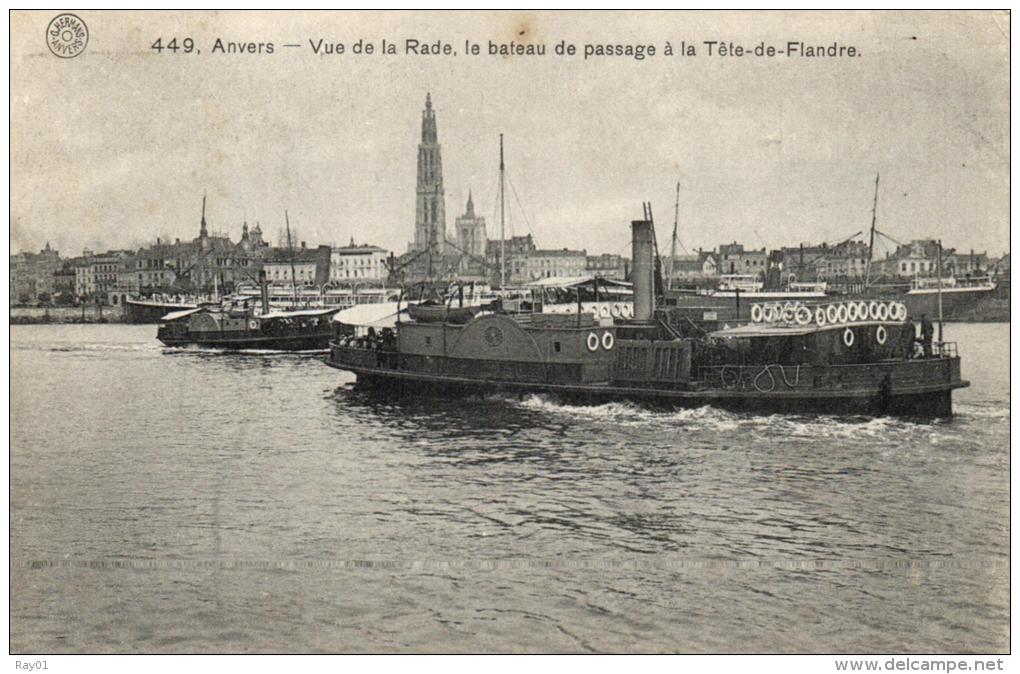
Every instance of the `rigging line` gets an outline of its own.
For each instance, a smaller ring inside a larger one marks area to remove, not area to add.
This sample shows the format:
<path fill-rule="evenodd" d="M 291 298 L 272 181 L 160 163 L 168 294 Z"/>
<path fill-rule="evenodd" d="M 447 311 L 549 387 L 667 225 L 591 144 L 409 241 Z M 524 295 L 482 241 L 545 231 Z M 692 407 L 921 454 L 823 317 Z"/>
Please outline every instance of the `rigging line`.
<path fill-rule="evenodd" d="M 512 192 L 517 203 L 522 216 L 529 231 L 534 237 L 534 232 L 529 219 L 517 192 L 515 185 L 509 172 L 507 172 L 507 182 L 510 184 Z"/>

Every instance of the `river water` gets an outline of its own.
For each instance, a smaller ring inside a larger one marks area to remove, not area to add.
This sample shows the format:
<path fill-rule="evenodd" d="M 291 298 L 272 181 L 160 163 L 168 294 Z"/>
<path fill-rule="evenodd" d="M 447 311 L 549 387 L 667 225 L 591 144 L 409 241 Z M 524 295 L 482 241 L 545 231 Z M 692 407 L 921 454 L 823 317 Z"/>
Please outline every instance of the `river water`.
<path fill-rule="evenodd" d="M 543 397 L 442 400 L 379 400 L 350 387 L 354 376 L 328 368 L 313 356 L 172 351 L 155 342 L 153 325 L 14 326 L 11 330 L 11 650 L 15 652 L 964 652 L 1008 651 L 1009 469 L 1009 325 L 947 325 L 947 339 L 958 340 L 970 388 L 956 393 L 954 419 L 930 423 L 890 419 L 740 415 L 707 408 L 674 412 L 651 411 L 630 405 L 570 406 Z"/>

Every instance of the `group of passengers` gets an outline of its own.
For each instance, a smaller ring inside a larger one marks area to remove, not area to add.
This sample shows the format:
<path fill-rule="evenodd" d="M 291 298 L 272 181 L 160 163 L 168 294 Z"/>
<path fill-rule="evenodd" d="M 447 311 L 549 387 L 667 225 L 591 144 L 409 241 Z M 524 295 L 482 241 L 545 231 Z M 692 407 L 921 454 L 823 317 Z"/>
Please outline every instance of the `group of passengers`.
<path fill-rule="evenodd" d="M 922 357 L 930 359 L 933 355 L 933 344 L 934 328 L 932 323 L 926 314 L 922 314 L 920 321 L 920 337 L 917 336 L 916 327 L 909 316 L 902 332 L 902 346 L 905 358 L 909 359 Z"/>
<path fill-rule="evenodd" d="M 339 345 L 348 347 L 381 351 L 396 351 L 396 333 L 390 328 L 383 328 L 378 333 L 375 328 L 370 326 L 367 330 L 366 334 L 362 336 L 358 336 L 354 334 L 347 334 L 340 337 L 338 341 Z"/>

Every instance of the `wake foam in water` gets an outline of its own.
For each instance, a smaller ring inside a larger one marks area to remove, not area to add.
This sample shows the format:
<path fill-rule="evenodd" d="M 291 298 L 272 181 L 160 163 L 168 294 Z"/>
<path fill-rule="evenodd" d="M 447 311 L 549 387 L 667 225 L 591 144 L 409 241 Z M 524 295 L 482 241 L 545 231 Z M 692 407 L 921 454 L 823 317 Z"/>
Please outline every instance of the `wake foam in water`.
<path fill-rule="evenodd" d="M 677 431 L 691 430 L 740 431 L 755 439 L 829 440 L 850 441 L 861 440 L 874 441 L 905 440 L 927 431 L 941 422 L 922 422 L 892 417 L 817 415 L 800 415 L 737 413 L 709 406 L 671 410 L 656 410 L 628 402 L 614 402 L 590 406 L 569 404 L 545 395 L 532 394 L 520 400 L 492 396 L 493 400 L 505 401 L 536 412 L 579 419 L 591 420 L 625 426 L 644 425 L 662 426 Z"/>
<path fill-rule="evenodd" d="M 296 356 L 323 355 L 328 353 L 328 349 L 295 350 L 265 349 L 232 349 L 214 348 L 195 345 L 189 345 L 178 347 L 164 347 L 163 352 L 169 355 L 193 355 L 197 354 L 204 355 L 232 356 L 241 355 L 268 356 Z"/>
<path fill-rule="evenodd" d="M 527 409 L 546 413 L 613 423 L 619 425 L 629 425 L 664 424 L 681 427 L 687 425 L 725 430 L 736 429 L 740 423 L 740 416 L 736 414 L 708 406 L 662 411 L 647 408 L 631 402 L 613 402 L 589 406 L 568 404 L 544 395 L 532 394 L 520 400 L 511 401 Z"/>
<path fill-rule="evenodd" d="M 97 343 L 59 344 L 46 349 L 51 352 L 68 353 L 80 353 L 84 352 L 88 353 L 103 352 L 143 352 L 152 351 L 159 348 L 162 345 L 147 343 Z M 39 345 L 30 345 L 31 350 L 37 350 Z"/>

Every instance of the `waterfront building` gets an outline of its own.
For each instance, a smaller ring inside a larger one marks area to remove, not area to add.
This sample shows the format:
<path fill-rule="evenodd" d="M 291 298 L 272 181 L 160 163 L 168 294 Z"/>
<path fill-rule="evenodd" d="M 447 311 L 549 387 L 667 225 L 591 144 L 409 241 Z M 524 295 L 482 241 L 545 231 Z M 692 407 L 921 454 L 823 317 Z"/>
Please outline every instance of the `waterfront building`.
<path fill-rule="evenodd" d="M 355 244 L 353 236 L 348 246 L 331 248 L 329 271 L 329 281 L 335 284 L 351 284 L 365 281 L 376 282 L 382 282 L 386 280 L 388 273 L 386 264 L 387 252 L 382 248 L 368 244 Z"/>
<path fill-rule="evenodd" d="M 565 248 L 553 250 L 545 249 L 532 250 L 526 259 L 526 274 L 531 281 L 547 278 L 577 278 L 586 276 L 587 254 L 585 250 L 573 250 Z"/>
<path fill-rule="evenodd" d="M 64 260 L 60 268 L 53 273 L 53 298 L 55 303 L 70 304 L 74 302 L 76 298 L 75 293 L 75 271 L 74 266 L 71 260 Z"/>
<path fill-rule="evenodd" d="M 295 282 L 301 286 L 322 286 L 330 280 L 331 247 L 324 245 L 310 250 L 303 241 L 300 248 L 296 250 L 277 248 L 272 250 L 262 262 L 262 268 L 266 273 L 267 280 L 270 284 L 292 286 Z"/>
<path fill-rule="evenodd" d="M 729 244 L 723 244 L 718 247 L 719 274 L 747 274 L 764 276 L 768 267 L 768 256 L 765 248 L 757 249 L 745 249 L 743 245 L 736 242 Z"/>
<path fill-rule="evenodd" d="M 621 255 L 615 254 L 603 254 L 599 255 L 590 255 L 586 257 L 585 270 L 586 275 L 607 279 L 624 280 L 627 274 L 628 260 Z"/>
<path fill-rule="evenodd" d="M 111 251 L 92 257 L 90 262 L 92 270 L 91 275 L 93 286 L 93 294 L 105 302 L 108 296 L 116 287 L 120 270 L 121 260 L 129 254 L 125 251 Z"/>
<path fill-rule="evenodd" d="M 75 293 L 79 300 L 87 300 L 92 298 L 95 292 L 94 271 L 92 263 L 93 252 L 87 249 L 83 253 L 77 260 L 74 267 L 75 271 Z"/>
<path fill-rule="evenodd" d="M 506 255 L 506 277 L 508 285 L 520 285 L 532 280 L 528 273 L 528 260 L 531 254 L 537 250 L 532 234 L 522 236 L 513 236 L 505 240 L 504 250 Z M 488 240 L 486 248 L 486 265 L 490 278 L 490 283 L 494 286 L 498 286 L 500 281 L 500 240 Z"/>
<path fill-rule="evenodd" d="M 58 251 L 53 250 L 48 241 L 44 248 L 37 253 L 20 253 L 10 256 L 10 277 L 9 294 L 10 304 L 21 303 L 34 303 L 39 301 L 39 296 L 47 297 L 52 295 L 54 291 L 54 273 L 61 268 L 61 261 Z"/>
<path fill-rule="evenodd" d="M 718 277 L 718 264 L 716 254 L 711 251 L 700 251 L 696 253 L 684 255 L 677 255 L 674 262 L 670 264 L 669 258 L 665 258 L 663 264 L 664 276 L 668 276 L 670 268 L 672 271 L 674 280 L 695 280 Z"/>

